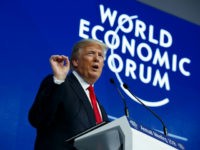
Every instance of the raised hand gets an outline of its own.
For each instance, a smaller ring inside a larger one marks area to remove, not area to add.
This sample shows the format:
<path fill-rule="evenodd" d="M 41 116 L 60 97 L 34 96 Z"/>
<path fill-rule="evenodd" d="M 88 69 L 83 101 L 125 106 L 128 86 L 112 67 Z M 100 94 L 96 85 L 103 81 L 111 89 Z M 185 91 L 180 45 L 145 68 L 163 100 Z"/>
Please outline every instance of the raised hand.
<path fill-rule="evenodd" d="M 65 80 L 66 77 L 68 72 L 69 72 L 70 67 L 70 63 L 68 57 L 63 55 L 53 55 L 51 56 L 49 62 L 50 60 L 51 67 L 53 71 L 54 77 L 59 80 Z"/>

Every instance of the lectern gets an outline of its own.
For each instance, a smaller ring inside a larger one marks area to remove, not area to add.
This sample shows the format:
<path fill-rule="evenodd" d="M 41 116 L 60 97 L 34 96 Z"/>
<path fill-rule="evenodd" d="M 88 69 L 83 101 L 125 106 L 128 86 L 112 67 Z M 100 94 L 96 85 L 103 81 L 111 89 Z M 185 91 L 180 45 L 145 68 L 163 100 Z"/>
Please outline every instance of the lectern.
<path fill-rule="evenodd" d="M 113 121 L 109 123 L 92 130 L 91 131 L 84 134 L 75 138 L 74 142 L 74 146 L 79 150 L 184 150 L 184 149 L 183 145 L 156 131 L 152 130 L 149 129 L 139 124 L 134 121 L 129 119 L 125 116 L 122 117 Z"/>

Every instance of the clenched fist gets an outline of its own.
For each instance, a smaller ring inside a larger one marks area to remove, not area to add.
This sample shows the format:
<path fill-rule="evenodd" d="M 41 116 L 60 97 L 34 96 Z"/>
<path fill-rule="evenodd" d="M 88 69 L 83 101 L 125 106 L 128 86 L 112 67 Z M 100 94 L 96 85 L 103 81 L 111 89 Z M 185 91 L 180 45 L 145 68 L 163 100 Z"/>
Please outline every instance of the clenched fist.
<path fill-rule="evenodd" d="M 63 55 L 53 55 L 50 57 L 50 61 L 51 67 L 53 71 L 54 77 L 59 80 L 65 80 L 66 77 L 69 71 L 70 67 L 70 63 L 68 57 Z"/>

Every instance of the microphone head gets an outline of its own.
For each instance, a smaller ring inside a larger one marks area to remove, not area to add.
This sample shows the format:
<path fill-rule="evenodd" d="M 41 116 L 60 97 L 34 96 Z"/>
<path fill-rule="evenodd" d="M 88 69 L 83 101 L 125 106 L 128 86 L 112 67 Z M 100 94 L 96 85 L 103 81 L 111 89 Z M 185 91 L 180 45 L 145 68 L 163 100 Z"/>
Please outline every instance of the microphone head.
<path fill-rule="evenodd" d="M 110 83 L 114 84 L 114 79 L 112 78 L 110 78 Z"/>
<path fill-rule="evenodd" d="M 123 87 L 126 89 L 128 89 L 128 85 L 125 83 L 123 83 Z"/>

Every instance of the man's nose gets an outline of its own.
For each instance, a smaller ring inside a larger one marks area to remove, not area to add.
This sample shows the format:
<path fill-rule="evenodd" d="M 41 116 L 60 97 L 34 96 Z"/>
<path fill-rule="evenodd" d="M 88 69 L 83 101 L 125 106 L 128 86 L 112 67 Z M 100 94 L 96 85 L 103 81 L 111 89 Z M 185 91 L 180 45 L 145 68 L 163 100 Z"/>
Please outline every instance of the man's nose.
<path fill-rule="evenodd" d="M 100 56 L 97 54 L 94 55 L 94 60 L 97 61 L 101 60 L 100 59 Z"/>

